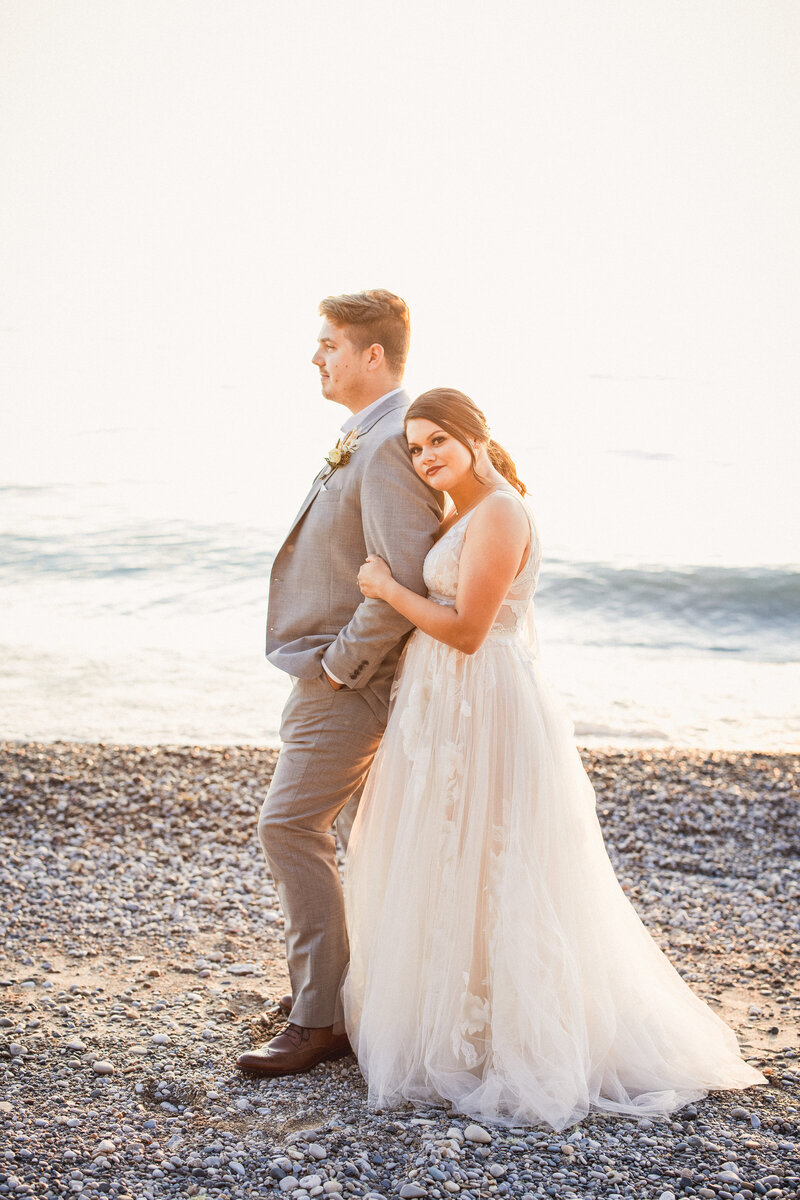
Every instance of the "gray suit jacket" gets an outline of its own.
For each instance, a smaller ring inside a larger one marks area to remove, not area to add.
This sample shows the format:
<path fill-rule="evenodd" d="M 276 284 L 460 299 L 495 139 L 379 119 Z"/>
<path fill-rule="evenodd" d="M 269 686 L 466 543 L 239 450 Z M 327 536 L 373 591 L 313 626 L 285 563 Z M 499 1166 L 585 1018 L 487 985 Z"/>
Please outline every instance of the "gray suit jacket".
<path fill-rule="evenodd" d="M 296 678 L 319 678 L 323 659 L 332 673 L 352 689 L 362 689 L 371 709 L 385 721 L 393 675 L 411 624 L 383 601 L 363 598 L 357 584 L 358 570 L 369 552 L 385 558 L 398 582 L 422 595 L 425 591 L 421 567 L 437 533 L 441 512 L 441 497 L 421 481 L 412 467 L 402 423 L 409 397 L 403 392 L 388 397 L 360 427 L 359 445 L 348 462 L 323 478 L 327 468 L 316 477 L 274 562 L 271 573 L 267 630 L 267 660 Z"/>

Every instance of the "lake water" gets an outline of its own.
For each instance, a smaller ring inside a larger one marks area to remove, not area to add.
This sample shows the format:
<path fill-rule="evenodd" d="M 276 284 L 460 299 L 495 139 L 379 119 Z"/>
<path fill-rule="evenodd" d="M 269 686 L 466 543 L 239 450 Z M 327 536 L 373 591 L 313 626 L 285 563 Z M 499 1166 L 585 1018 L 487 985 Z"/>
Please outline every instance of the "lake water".
<path fill-rule="evenodd" d="M 56 474 L 52 462 L 19 464 L 0 490 L 0 594 L 4 611 L 0 636 L 4 681 L 0 706 L 0 736 L 14 739 L 275 745 L 288 681 L 262 657 L 267 583 L 272 558 L 317 466 L 308 453 L 261 473 L 243 469 L 245 480 L 204 471 L 164 483 L 163 465 L 148 473 L 139 457 L 126 478 L 120 474 L 120 456 L 97 454 Z M 712 555 L 683 511 L 685 553 L 666 534 L 636 539 L 639 523 L 657 525 L 658 495 L 687 490 L 714 470 L 675 454 L 660 462 L 603 451 L 594 456 L 592 505 L 559 483 L 559 467 L 533 448 L 521 456 L 537 480 L 532 499 L 545 547 L 536 614 L 544 664 L 575 722 L 578 741 L 588 745 L 664 745 L 782 750 L 800 747 L 800 568 L 790 555 L 791 538 L 742 547 L 734 504 L 728 524 L 717 518 Z M 735 468 L 714 481 L 715 497 L 738 477 Z M 118 445 L 119 437 L 98 430 L 95 446 Z"/>

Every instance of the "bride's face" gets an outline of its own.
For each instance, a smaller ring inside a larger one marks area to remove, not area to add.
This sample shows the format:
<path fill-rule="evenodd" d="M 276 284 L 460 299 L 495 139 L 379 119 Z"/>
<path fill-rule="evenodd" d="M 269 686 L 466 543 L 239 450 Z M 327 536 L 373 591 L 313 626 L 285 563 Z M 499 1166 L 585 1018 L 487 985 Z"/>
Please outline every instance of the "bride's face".
<path fill-rule="evenodd" d="M 406 434 L 414 467 L 419 476 L 432 487 L 441 491 L 449 491 L 472 475 L 473 459 L 468 449 L 457 439 L 427 419 L 415 418 L 407 423 Z"/>

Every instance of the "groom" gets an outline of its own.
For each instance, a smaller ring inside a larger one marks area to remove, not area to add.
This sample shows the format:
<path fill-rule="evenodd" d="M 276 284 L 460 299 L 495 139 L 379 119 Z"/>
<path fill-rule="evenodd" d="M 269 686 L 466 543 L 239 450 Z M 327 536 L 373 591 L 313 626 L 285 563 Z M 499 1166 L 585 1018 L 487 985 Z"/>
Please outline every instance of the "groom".
<path fill-rule="evenodd" d="M 326 298 L 319 306 L 323 321 L 313 362 L 319 369 L 323 396 L 349 409 L 337 446 L 329 453 L 275 559 L 271 572 L 266 657 L 293 678 L 293 689 L 282 714 L 280 755 L 259 822 L 259 836 L 285 915 L 285 935 L 292 996 L 281 1002 L 290 1015 L 286 1028 L 263 1047 L 240 1056 L 237 1064 L 244 1070 L 275 1076 L 297 1073 L 349 1052 L 338 997 L 349 954 L 332 826 L 352 798 L 337 827 L 343 839 L 386 724 L 390 687 L 410 625 L 384 602 L 361 597 L 356 574 L 368 553 L 378 554 L 388 562 L 396 579 L 423 594 L 422 564 L 439 527 L 439 498 L 414 473 L 404 435 L 403 416 L 409 399 L 400 386 L 409 344 L 409 315 L 404 300 L 383 289 Z"/>

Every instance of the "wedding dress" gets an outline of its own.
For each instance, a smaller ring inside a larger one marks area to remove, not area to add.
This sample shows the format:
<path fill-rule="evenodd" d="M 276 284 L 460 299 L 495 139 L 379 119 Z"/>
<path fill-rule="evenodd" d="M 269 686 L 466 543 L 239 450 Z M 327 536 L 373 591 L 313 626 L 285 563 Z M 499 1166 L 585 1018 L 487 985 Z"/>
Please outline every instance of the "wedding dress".
<path fill-rule="evenodd" d="M 733 1032 L 682 980 L 645 929 L 615 878 L 595 812 L 595 796 L 574 744 L 572 726 L 541 674 L 532 622 L 532 601 L 540 560 L 539 540 L 525 504 L 531 527 L 531 549 L 482 647 L 470 657 L 417 630 L 408 642 L 395 685 L 390 720 L 361 801 L 348 852 L 344 884 L 352 960 L 343 991 L 346 1024 L 374 1108 L 389 1108 L 405 1101 L 443 1103 L 473 1118 L 515 1125 L 544 1122 L 559 1131 L 593 1110 L 651 1116 L 674 1110 L 714 1089 L 743 1088 L 766 1080 L 741 1057 Z M 431 600 L 454 605 L 460 557 L 473 509 L 449 528 L 426 556 L 424 575 Z"/>

